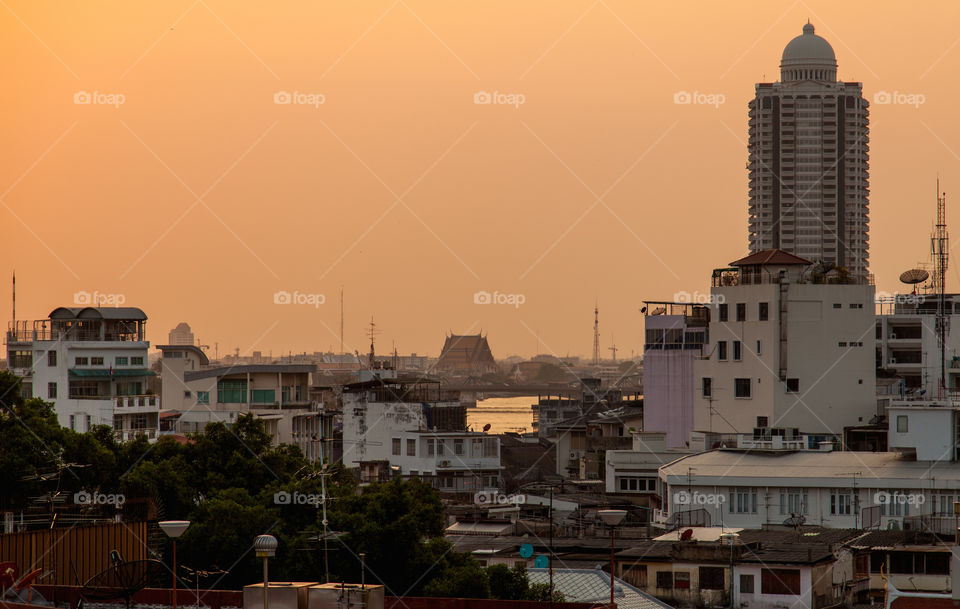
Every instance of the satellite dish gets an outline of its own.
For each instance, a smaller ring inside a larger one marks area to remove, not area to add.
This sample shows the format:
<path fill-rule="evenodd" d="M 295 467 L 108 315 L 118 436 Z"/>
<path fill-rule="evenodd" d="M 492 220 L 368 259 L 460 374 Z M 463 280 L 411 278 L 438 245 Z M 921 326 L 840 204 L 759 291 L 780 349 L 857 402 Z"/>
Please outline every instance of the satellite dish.
<path fill-rule="evenodd" d="M 491 428 L 491 424 L 487 423 L 483 428 L 483 432 L 488 432 Z"/>
<path fill-rule="evenodd" d="M 925 281 L 929 278 L 929 272 L 923 269 L 916 268 L 904 272 L 899 276 L 899 280 L 903 283 L 913 285 L 921 283 Z"/>

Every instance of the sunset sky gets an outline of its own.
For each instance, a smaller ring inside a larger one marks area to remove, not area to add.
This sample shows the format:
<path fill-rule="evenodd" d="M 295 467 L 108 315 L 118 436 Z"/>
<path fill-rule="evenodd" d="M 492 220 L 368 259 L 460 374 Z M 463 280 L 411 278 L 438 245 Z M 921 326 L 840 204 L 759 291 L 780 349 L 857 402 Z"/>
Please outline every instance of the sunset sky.
<path fill-rule="evenodd" d="M 927 259 L 938 171 L 959 242 L 960 160 L 959 4 L 883 2 L 626 2 L 622 0 L 464 3 L 447 1 L 261 2 L 227 0 L 102 1 L 0 0 L 2 50 L 0 204 L 4 319 L 10 319 L 9 278 L 16 270 L 18 319 L 41 319 L 57 306 L 72 306 L 77 291 L 119 296 L 147 312 L 150 342 L 161 345 L 177 322 L 187 321 L 202 343 L 232 350 L 281 353 L 339 349 L 339 290 L 345 289 L 347 350 L 366 352 L 365 326 L 373 315 L 379 328 L 378 351 L 437 355 L 446 332 L 485 332 L 497 357 L 543 353 L 590 355 L 594 301 L 600 302 L 602 354 L 615 341 L 621 357 L 643 351 L 641 300 L 671 300 L 678 291 L 709 293 L 709 272 L 747 253 L 747 106 L 757 82 L 778 80 L 781 50 L 809 19 L 836 50 L 840 80 L 861 81 L 870 107 L 870 259 L 878 290 L 899 290 L 898 274 Z M 277 291 L 325 296 L 324 304 L 274 304 Z M 522 296 L 523 305 L 473 303 L 477 291 Z M 898 93 L 918 103 L 873 104 L 878 92 Z M 676 104 L 678 92 L 698 93 L 717 104 Z M 960 285 L 960 259 L 949 271 L 948 289 Z"/>

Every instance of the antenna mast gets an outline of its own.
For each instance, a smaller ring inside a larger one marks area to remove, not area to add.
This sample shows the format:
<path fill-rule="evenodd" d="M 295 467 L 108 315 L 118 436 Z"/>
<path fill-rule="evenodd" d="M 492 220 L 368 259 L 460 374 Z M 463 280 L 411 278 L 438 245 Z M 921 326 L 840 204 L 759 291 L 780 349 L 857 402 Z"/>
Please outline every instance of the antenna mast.
<path fill-rule="evenodd" d="M 598 304 L 595 302 L 595 317 L 593 333 L 593 365 L 599 365 L 600 361 L 599 338 L 599 327 L 598 308 Z"/>
<path fill-rule="evenodd" d="M 339 354 L 342 356 L 344 353 L 344 311 L 343 288 L 341 285 L 340 294 L 340 349 Z"/>
<path fill-rule="evenodd" d="M 946 383 L 945 364 L 946 336 L 948 329 L 948 319 L 946 315 L 945 298 L 945 284 L 949 253 L 949 238 L 947 230 L 945 210 L 945 193 L 941 192 L 938 177 L 937 182 L 937 222 L 931 244 L 931 250 L 934 260 L 934 286 L 939 298 L 937 314 L 937 333 L 940 350 L 940 376 L 938 390 L 938 396 L 941 400 L 946 397 Z"/>

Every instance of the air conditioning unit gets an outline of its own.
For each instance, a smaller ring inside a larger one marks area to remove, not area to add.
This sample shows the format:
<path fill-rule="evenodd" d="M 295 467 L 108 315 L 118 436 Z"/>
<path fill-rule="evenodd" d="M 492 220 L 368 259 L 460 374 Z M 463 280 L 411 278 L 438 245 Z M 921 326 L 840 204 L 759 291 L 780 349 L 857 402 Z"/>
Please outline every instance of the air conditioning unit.
<path fill-rule="evenodd" d="M 569 459 L 574 460 L 579 459 L 579 453 L 576 451 L 571 451 L 569 455 Z"/>
<path fill-rule="evenodd" d="M 448 467 L 450 466 L 450 462 L 445 460 L 440 462 L 440 467 Z"/>

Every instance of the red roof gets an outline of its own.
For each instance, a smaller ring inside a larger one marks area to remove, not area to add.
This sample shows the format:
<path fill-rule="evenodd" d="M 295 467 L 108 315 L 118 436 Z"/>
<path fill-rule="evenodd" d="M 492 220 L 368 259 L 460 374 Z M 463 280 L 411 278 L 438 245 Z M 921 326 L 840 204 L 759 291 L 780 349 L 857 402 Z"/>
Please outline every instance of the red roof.
<path fill-rule="evenodd" d="M 788 252 L 778 249 L 768 249 L 753 253 L 746 257 L 730 263 L 730 266 L 738 267 L 752 265 L 810 265 L 812 262 L 794 255 Z"/>

